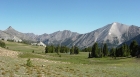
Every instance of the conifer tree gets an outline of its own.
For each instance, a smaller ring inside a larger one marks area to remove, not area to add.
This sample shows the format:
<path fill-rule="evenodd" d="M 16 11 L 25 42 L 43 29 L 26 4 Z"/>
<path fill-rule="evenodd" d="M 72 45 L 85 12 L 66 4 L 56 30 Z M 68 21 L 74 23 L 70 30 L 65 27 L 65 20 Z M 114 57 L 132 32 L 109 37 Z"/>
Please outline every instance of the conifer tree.
<path fill-rule="evenodd" d="M 110 56 L 114 57 L 116 60 L 116 49 L 114 48 L 113 47 L 110 51 Z"/>
<path fill-rule="evenodd" d="M 126 44 L 123 45 L 123 51 L 122 49 L 123 53 L 123 57 L 127 57 L 130 56 L 130 50 L 128 45 Z"/>
<path fill-rule="evenodd" d="M 102 55 L 101 48 L 98 48 L 98 57 L 100 57 L 101 59 Z"/>
<path fill-rule="evenodd" d="M 130 47 L 131 53 L 130 53 L 132 57 L 136 56 L 136 52 L 138 51 L 138 44 L 135 40 L 131 42 Z"/>
<path fill-rule="evenodd" d="M 129 57 L 130 55 L 130 49 L 128 45 L 127 46 L 127 55 L 125 56 Z"/>
<path fill-rule="evenodd" d="M 74 47 L 72 46 L 70 50 L 70 54 L 74 54 Z"/>
<path fill-rule="evenodd" d="M 65 50 L 66 53 L 70 52 L 70 50 L 67 46 Z"/>
<path fill-rule="evenodd" d="M 59 44 L 56 48 L 56 50 L 55 50 L 58 55 L 60 52 L 60 48 Z"/>
<path fill-rule="evenodd" d="M 49 49 L 47 45 L 45 48 L 45 53 L 49 53 Z"/>
<path fill-rule="evenodd" d="M 77 47 L 75 47 L 74 52 L 74 54 L 79 54 L 79 48 Z"/>
<path fill-rule="evenodd" d="M 108 56 L 108 47 L 106 43 L 105 42 L 103 49 L 103 55 L 104 57 Z"/>
<path fill-rule="evenodd" d="M 126 57 L 127 55 L 127 46 L 128 45 L 124 44 L 123 55 L 123 57 Z"/>
<path fill-rule="evenodd" d="M 55 48 L 52 44 L 51 46 L 51 53 L 54 53 L 55 52 Z"/>
<path fill-rule="evenodd" d="M 88 58 L 91 58 L 91 55 L 89 51 Z"/>
<path fill-rule="evenodd" d="M 98 57 L 99 56 L 98 51 L 98 43 L 95 43 L 92 47 L 92 54 L 91 52 L 92 57 Z"/>

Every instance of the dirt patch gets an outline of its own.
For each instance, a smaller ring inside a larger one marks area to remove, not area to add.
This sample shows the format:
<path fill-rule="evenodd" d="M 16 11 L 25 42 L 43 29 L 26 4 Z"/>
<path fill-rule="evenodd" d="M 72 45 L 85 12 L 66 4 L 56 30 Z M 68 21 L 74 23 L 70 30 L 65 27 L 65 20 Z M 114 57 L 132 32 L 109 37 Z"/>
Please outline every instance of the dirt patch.
<path fill-rule="evenodd" d="M 15 51 L 5 49 L 0 47 L 0 56 L 5 56 L 14 57 L 18 57 L 18 55 L 19 53 Z"/>
<path fill-rule="evenodd" d="M 49 63 L 56 63 L 67 64 L 71 64 L 69 62 L 65 62 L 57 61 L 53 61 L 44 59 L 34 58 L 35 59 L 31 59 L 37 62 L 39 61 Z"/>

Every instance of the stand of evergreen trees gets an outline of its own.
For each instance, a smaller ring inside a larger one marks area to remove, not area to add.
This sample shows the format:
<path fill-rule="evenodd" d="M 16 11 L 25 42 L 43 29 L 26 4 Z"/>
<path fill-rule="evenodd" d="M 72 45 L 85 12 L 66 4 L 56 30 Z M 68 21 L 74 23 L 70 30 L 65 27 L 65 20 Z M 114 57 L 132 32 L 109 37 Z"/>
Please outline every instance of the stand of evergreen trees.
<path fill-rule="evenodd" d="M 79 48 L 75 46 L 72 46 L 70 50 L 70 54 L 79 54 Z"/>
<path fill-rule="evenodd" d="M 140 57 L 140 47 L 136 41 L 132 41 L 130 45 L 124 44 L 119 47 L 113 48 L 111 48 L 109 49 L 107 44 L 106 43 L 101 47 L 98 46 L 98 43 L 93 43 L 95 44 L 91 47 L 86 48 L 81 51 L 89 52 L 89 53 L 88 57 L 91 58 L 95 58 L 110 57 L 114 58 L 119 57 Z M 74 46 L 73 46 L 70 48 L 66 46 L 58 46 L 60 45 L 56 46 L 50 45 L 51 46 L 46 46 L 45 51 L 45 53 L 59 53 L 57 54 L 62 53 L 70 53 L 71 55 L 74 54 L 79 54 L 80 50 L 78 47 Z"/>
<path fill-rule="evenodd" d="M 79 54 L 79 50 L 80 51 L 78 47 L 74 46 L 73 46 L 70 48 L 66 46 L 58 46 L 60 45 L 56 46 L 50 45 L 49 47 L 49 45 L 45 47 L 45 53 L 66 53 L 75 54 Z"/>
<path fill-rule="evenodd" d="M 110 50 L 107 45 L 108 44 L 104 44 L 104 46 L 103 47 L 99 47 L 98 44 L 99 43 L 93 43 L 95 44 L 91 47 L 85 48 L 84 50 L 85 52 L 89 52 L 88 58 L 89 57 L 90 58 L 94 58 L 109 57 L 114 57 L 112 58 L 121 57 L 140 57 L 140 47 L 136 41 L 132 41 L 129 47 L 127 44 L 123 44 L 122 46 L 114 48 L 110 48 Z"/>

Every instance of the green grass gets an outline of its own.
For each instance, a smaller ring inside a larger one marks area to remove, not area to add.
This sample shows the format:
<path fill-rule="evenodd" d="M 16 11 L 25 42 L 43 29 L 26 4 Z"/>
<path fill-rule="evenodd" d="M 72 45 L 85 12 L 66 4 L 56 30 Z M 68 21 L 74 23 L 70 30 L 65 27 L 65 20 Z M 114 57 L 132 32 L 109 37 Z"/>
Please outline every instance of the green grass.
<path fill-rule="evenodd" d="M 8 46 L 10 50 L 15 50 L 19 52 L 21 52 L 21 54 L 19 54 L 19 58 L 13 58 L 0 56 L 0 65 L 3 67 L 0 67 L 0 77 L 2 76 L 3 77 L 13 76 L 14 77 L 18 76 L 27 77 L 43 77 L 41 76 L 48 77 L 139 77 L 140 75 L 140 59 L 132 58 L 120 58 L 114 59 L 110 57 L 104 58 L 86 58 L 88 57 L 88 53 L 86 52 L 80 52 L 80 54 L 76 55 L 70 55 L 66 53 L 60 53 L 61 57 L 58 54 L 54 53 L 48 53 L 46 54 L 41 52 L 44 51 L 44 47 L 33 46 L 20 43 L 8 42 L 6 42 L 7 48 Z M 29 67 L 25 66 L 27 58 L 31 58 L 31 62 L 32 60 L 33 67 Z M 34 52 L 36 53 L 32 53 L 32 50 L 36 51 Z M 42 65 L 45 65 L 43 68 Z M 65 63 L 62 62 L 67 62 Z"/>
<path fill-rule="evenodd" d="M 29 67 L 25 66 L 27 58 L 12 58 L 12 60 L 8 57 L 0 57 L 0 64 L 0 65 L 4 67 L 2 67 L 0 68 L 1 70 L 0 72 L 2 76 L 9 77 L 7 76 L 13 75 L 15 77 L 17 75 L 24 77 L 30 76 L 35 77 L 39 76 L 42 77 L 42 76 L 49 77 L 47 76 L 56 77 L 70 77 L 68 76 L 75 77 L 115 77 L 138 77 L 140 76 L 139 71 L 140 73 L 140 62 L 137 62 L 140 60 L 132 59 L 120 59 L 123 60 L 125 61 L 118 64 L 110 64 L 112 63 L 106 64 L 102 64 L 104 63 L 98 64 L 72 64 L 74 63 L 67 64 L 59 63 L 49 62 L 45 62 L 45 60 L 41 61 L 43 60 L 39 59 L 37 60 L 33 58 L 31 59 L 33 66 L 34 67 Z M 95 59 L 95 62 L 99 60 L 100 59 Z M 44 67 L 40 66 L 42 65 L 46 65 Z M 102 61 L 105 60 L 107 59 L 102 59 Z M 127 61 L 131 61 L 132 62 L 127 62 Z"/>
<path fill-rule="evenodd" d="M 58 57 L 60 56 L 55 53 L 51 53 L 43 54 L 44 55 L 44 59 L 47 59 L 57 61 L 68 62 L 76 64 L 92 64 L 90 65 L 94 64 L 92 65 L 97 64 L 102 64 L 100 65 L 105 64 L 118 64 L 123 63 L 130 62 L 134 60 L 133 58 L 119 58 L 115 59 L 110 57 L 104 58 L 87 58 L 88 56 L 88 52 L 80 52 L 80 54 L 76 55 L 70 55 L 66 53 L 60 53 L 61 57 Z"/>
<path fill-rule="evenodd" d="M 18 55 L 20 58 L 41 58 L 43 59 L 46 58 L 38 54 L 30 53 L 25 52 Z"/>
<path fill-rule="evenodd" d="M 10 42 L 6 41 L 8 42 L 5 42 L 7 47 L 8 47 L 8 49 L 16 51 L 25 52 L 32 52 L 34 50 L 35 53 L 40 53 L 44 52 L 45 47 L 41 46 L 34 46 L 21 43 Z"/>
<path fill-rule="evenodd" d="M 24 58 L 39 58 L 52 60 L 57 61 L 68 62 L 78 64 L 117 64 L 125 62 L 131 62 L 133 59 L 132 58 L 122 59 L 119 58 L 115 59 L 109 57 L 107 58 L 92 58 L 90 59 L 86 57 L 88 57 L 88 53 L 86 52 L 80 52 L 80 54 L 76 55 L 71 55 L 67 53 L 60 53 L 61 57 L 56 53 L 49 53 L 45 54 L 44 51 L 45 48 L 40 46 L 33 46 L 21 43 L 9 42 L 5 42 L 7 47 L 11 50 L 13 50 L 18 51 L 23 53 L 19 55 L 19 57 Z M 36 53 L 32 53 L 33 49 L 35 52 Z"/>

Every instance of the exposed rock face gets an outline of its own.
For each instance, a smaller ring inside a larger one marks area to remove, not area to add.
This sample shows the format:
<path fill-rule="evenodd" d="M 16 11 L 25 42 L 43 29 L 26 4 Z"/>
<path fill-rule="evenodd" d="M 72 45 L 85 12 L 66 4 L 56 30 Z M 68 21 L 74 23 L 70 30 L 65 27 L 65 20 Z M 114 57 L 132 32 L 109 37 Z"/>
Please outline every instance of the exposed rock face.
<path fill-rule="evenodd" d="M 14 37 L 12 40 L 15 42 L 21 42 L 23 41 L 19 38 L 15 36 Z"/>
<path fill-rule="evenodd" d="M 70 39 L 74 39 L 75 37 L 79 35 L 78 33 L 69 31 L 67 30 L 63 30 L 65 31 L 58 31 L 53 33 L 49 35 L 48 36 L 44 41 L 46 44 L 56 44 L 54 45 L 62 44 L 68 40 L 70 37 Z"/>
<path fill-rule="evenodd" d="M 123 24 L 115 22 L 111 24 L 109 24 L 103 27 L 93 31 L 85 34 L 81 34 L 74 32 L 68 31 L 70 30 L 58 31 L 51 34 L 45 34 L 47 33 L 40 35 L 36 35 L 32 33 L 22 33 L 17 31 L 10 26 L 9 28 L 4 31 L 0 31 L 0 38 L 11 39 L 14 37 L 17 37 L 19 41 L 20 40 L 28 40 L 36 42 L 39 41 L 44 41 L 42 42 L 46 44 L 49 45 L 47 44 L 60 45 L 65 45 L 70 47 L 74 45 L 75 45 L 81 48 L 91 46 L 96 42 L 100 43 L 98 44 L 105 43 L 106 43 L 111 46 L 117 46 L 124 42 L 125 42 L 131 39 L 140 34 L 140 28 L 136 26 L 130 26 Z"/>
<path fill-rule="evenodd" d="M 137 42 L 140 46 L 140 34 L 135 37 L 121 44 L 120 46 L 124 44 L 125 43 L 129 45 L 130 45 L 133 40 L 137 41 Z"/>
<path fill-rule="evenodd" d="M 42 42 L 41 41 L 37 43 L 31 43 L 31 45 L 36 46 L 42 46 L 46 47 L 46 45 Z"/>
<path fill-rule="evenodd" d="M 23 40 L 25 40 L 36 41 L 36 37 L 38 36 L 32 33 L 22 33 L 17 31 L 10 26 L 9 28 L 8 28 L 4 31 L 2 31 L 9 35 L 13 37 L 17 37 Z"/>
<path fill-rule="evenodd" d="M 3 39 L 7 40 L 8 39 L 12 38 L 13 37 L 4 32 L 0 30 L 0 38 Z"/>
<path fill-rule="evenodd" d="M 140 34 L 140 28 L 136 26 L 133 25 L 129 27 L 128 34 L 129 39 L 131 39 Z"/>
<path fill-rule="evenodd" d="M 135 26 L 129 26 L 119 23 L 115 22 L 111 24 L 109 24 L 92 32 L 81 35 L 79 35 L 79 37 L 72 43 L 75 45 L 80 46 L 78 47 L 83 47 L 92 46 L 95 42 L 102 43 L 107 43 L 111 46 L 117 46 L 122 43 L 129 40 L 134 37 L 138 35 L 139 33 L 140 35 L 140 31 L 139 27 Z"/>

